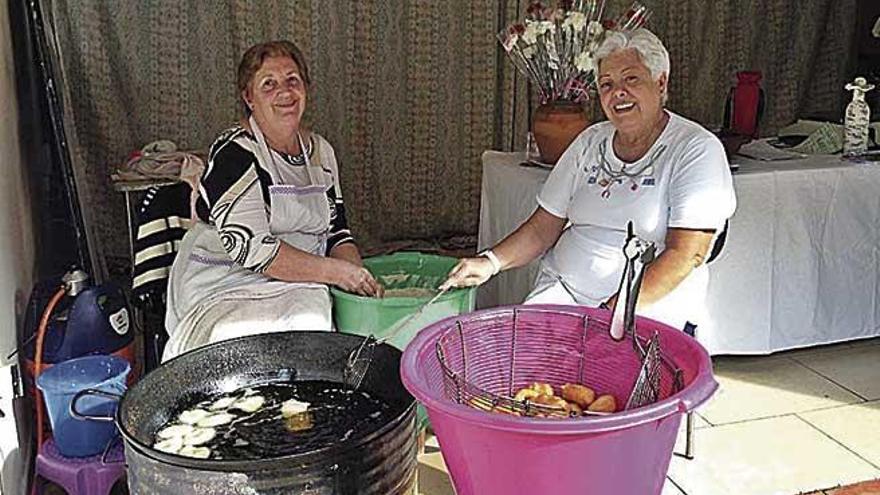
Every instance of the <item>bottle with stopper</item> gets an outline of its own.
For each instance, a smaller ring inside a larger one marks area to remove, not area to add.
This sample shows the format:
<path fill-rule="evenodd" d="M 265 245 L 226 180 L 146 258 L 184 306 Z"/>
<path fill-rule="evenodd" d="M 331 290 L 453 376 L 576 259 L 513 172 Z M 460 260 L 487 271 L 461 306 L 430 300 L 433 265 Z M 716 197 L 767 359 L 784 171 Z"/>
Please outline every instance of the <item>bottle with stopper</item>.
<path fill-rule="evenodd" d="M 868 139 L 868 128 L 870 117 L 870 110 L 865 98 L 865 94 L 874 88 L 874 84 L 868 84 L 864 77 L 857 77 L 853 83 L 846 84 L 845 89 L 853 92 L 852 100 L 848 105 L 846 109 L 844 127 L 844 144 L 843 155 L 849 157 L 861 155 L 867 151 Z"/>

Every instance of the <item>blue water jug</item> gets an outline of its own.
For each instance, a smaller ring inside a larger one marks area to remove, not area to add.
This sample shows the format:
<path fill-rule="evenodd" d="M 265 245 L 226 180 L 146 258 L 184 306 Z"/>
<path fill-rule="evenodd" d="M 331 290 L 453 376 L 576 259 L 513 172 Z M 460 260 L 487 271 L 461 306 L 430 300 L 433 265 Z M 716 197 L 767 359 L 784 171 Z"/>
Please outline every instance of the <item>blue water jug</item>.
<path fill-rule="evenodd" d="M 133 334 L 129 308 L 124 293 L 120 287 L 111 282 L 97 286 L 83 288 L 74 298 L 67 295 L 59 302 L 49 320 L 44 339 L 43 362 L 51 364 L 90 354 L 111 354 L 133 343 Z M 21 341 L 28 342 L 25 348 L 25 358 L 33 361 L 35 345 L 34 335 L 45 307 L 52 295 L 61 284 L 60 278 L 43 281 L 36 285 L 31 295 L 24 328 L 25 332 Z"/>

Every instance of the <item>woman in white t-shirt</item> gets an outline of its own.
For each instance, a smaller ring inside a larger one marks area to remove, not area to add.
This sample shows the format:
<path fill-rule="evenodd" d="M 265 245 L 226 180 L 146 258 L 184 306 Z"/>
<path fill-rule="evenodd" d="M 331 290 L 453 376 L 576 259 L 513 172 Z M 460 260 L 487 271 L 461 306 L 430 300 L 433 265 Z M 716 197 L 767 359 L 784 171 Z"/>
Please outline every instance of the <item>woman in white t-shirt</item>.
<path fill-rule="evenodd" d="M 637 236 L 655 243 L 660 254 L 646 270 L 639 298 L 637 312 L 680 328 L 687 322 L 699 323 L 709 278 L 704 262 L 716 236 L 735 209 L 735 197 L 725 151 L 716 137 L 697 124 L 664 109 L 668 88 L 669 56 L 661 41 L 646 29 L 610 33 L 596 54 L 599 98 L 608 121 L 594 124 L 578 136 L 560 159 L 537 198 L 538 207 L 531 217 L 492 249 L 458 263 L 446 283 L 451 286 L 480 285 L 501 270 L 523 266 L 542 254 L 541 270 L 526 303 L 584 304 L 589 306 L 614 305 L 625 262 L 623 251 L 627 222 L 633 220 Z"/>

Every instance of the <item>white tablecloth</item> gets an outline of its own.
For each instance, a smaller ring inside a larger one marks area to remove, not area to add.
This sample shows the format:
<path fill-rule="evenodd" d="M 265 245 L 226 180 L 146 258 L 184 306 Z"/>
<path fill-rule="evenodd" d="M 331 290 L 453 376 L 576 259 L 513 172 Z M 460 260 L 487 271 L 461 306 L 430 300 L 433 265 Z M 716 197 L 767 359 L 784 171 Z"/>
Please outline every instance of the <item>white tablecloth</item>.
<path fill-rule="evenodd" d="M 880 335 L 880 288 L 878 284 L 880 264 L 880 165 L 853 165 L 835 156 L 812 156 L 806 159 L 764 163 L 739 157 L 740 169 L 733 177 L 739 205 L 730 225 L 728 239 L 721 256 L 710 265 L 711 276 L 708 299 L 710 319 L 698 329 L 698 338 L 712 354 L 764 354 L 792 348 L 843 341 Z M 536 207 L 535 199 L 550 170 L 522 166 L 522 153 L 484 152 L 479 237 L 479 249 L 489 248 L 515 229 Z M 478 291 L 478 307 L 521 303 L 531 286 L 537 271 L 537 261 L 526 267 L 501 273 Z"/>

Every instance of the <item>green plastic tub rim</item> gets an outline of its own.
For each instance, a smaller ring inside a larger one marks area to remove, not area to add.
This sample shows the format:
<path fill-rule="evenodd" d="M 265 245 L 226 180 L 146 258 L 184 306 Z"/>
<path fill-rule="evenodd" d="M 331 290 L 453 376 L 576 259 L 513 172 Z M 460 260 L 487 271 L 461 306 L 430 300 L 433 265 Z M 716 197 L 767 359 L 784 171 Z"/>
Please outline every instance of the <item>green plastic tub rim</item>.
<path fill-rule="evenodd" d="M 458 262 L 458 258 L 439 255 L 405 251 L 387 255 L 381 255 L 363 259 L 364 265 L 387 290 L 416 287 L 437 290 L 440 283 L 444 281 L 448 273 Z M 430 300 L 432 296 L 408 297 L 390 297 L 378 298 L 350 293 L 331 285 L 331 292 L 334 297 L 347 301 L 384 307 L 396 307 L 416 305 Z M 444 270 L 440 273 L 416 276 L 417 284 L 411 284 L 412 277 L 401 282 L 388 284 L 388 276 L 403 273 L 382 274 L 380 268 L 384 265 L 402 265 L 410 263 L 415 264 L 413 272 L 417 272 L 421 269 L 427 268 L 431 269 L 443 266 Z M 476 290 L 472 287 L 452 289 L 438 298 L 437 302 L 446 301 L 462 297 L 462 292 Z"/>

